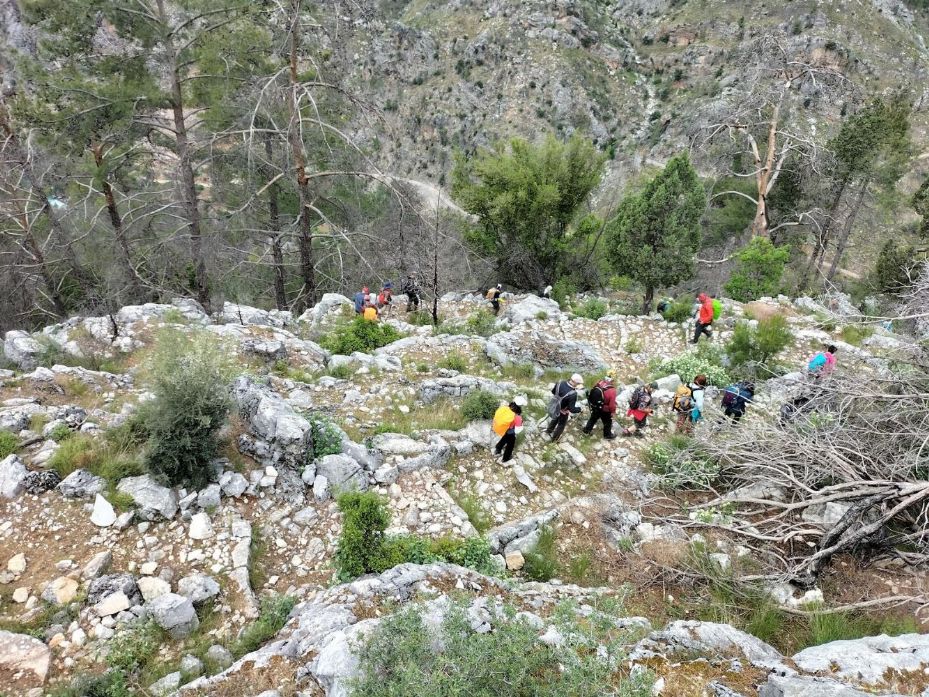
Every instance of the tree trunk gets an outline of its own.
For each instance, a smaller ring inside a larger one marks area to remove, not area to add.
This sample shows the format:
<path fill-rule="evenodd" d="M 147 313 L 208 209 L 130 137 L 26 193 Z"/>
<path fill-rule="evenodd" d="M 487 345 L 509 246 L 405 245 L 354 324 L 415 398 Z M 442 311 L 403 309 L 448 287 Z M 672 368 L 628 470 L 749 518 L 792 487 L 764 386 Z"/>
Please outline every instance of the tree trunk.
<path fill-rule="evenodd" d="M 127 280 L 130 285 L 133 299 L 141 299 L 144 295 L 141 279 L 132 263 L 131 252 L 125 232 L 123 220 L 119 211 L 112 188 L 106 175 L 103 171 L 103 165 L 102 148 L 100 144 L 94 144 L 91 149 L 98 172 L 99 178 L 111 224 L 119 253 L 118 256 L 127 276 Z"/>
<path fill-rule="evenodd" d="M 840 237 L 838 243 L 835 255 L 827 275 L 827 280 L 831 282 L 836 273 L 847 246 L 856 217 L 860 210 L 870 182 L 870 177 L 865 177 L 858 192 L 855 202 L 846 220 Z"/>
<path fill-rule="evenodd" d="M 849 176 L 844 176 L 829 208 L 829 213 L 822 230 L 817 238 L 815 248 L 805 269 L 800 282 L 800 288 L 806 288 L 813 266 L 816 265 L 818 274 L 828 245 L 831 232 L 832 224 L 845 191 L 849 182 Z"/>
<path fill-rule="evenodd" d="M 646 286 L 643 301 L 642 312 L 645 316 L 650 313 L 654 297 L 655 288 L 652 286 Z"/>
<path fill-rule="evenodd" d="M 298 217 L 300 268 L 303 284 L 295 303 L 295 310 L 301 313 L 307 306 L 316 303 L 315 268 L 312 245 L 312 228 L 311 211 L 312 201 L 306 169 L 306 156 L 302 139 L 302 121 L 297 96 L 299 84 L 298 75 L 298 55 L 301 41 L 300 18 L 302 0 L 293 0 L 293 20 L 290 33 L 290 68 L 289 72 L 290 88 L 287 93 L 287 102 L 289 114 L 288 139 L 292 152 L 296 180 L 299 197 L 300 211 Z"/>
<path fill-rule="evenodd" d="M 768 233 L 769 222 L 767 208 L 767 198 L 784 160 L 785 150 L 780 160 L 776 161 L 778 126 L 782 104 L 792 83 L 788 80 L 782 89 L 779 100 L 774 107 L 769 124 L 765 155 L 763 161 L 753 137 L 749 134 L 756 172 L 757 197 L 756 210 L 751 229 L 753 237 L 759 236 L 766 237 Z"/>
<path fill-rule="evenodd" d="M 62 318 L 67 318 L 68 310 L 57 285 L 53 279 L 46 260 L 29 227 L 25 212 L 22 216 L 22 224 L 24 224 L 26 248 L 34 261 L 51 300 L 56 314 Z"/>
<path fill-rule="evenodd" d="M 270 240 L 271 251 L 273 263 L 274 283 L 276 305 L 279 310 L 287 310 L 287 299 L 285 281 L 286 279 L 280 229 L 279 199 L 278 183 L 273 183 L 268 186 L 269 228 L 272 233 Z M 265 136 L 265 150 L 269 162 L 273 162 L 273 147 L 270 133 Z"/>
<path fill-rule="evenodd" d="M 438 312 L 439 286 L 438 263 L 439 235 L 440 221 L 439 214 L 441 202 L 437 201 L 436 210 L 436 217 L 434 233 L 433 246 L 433 298 L 432 314 L 433 326 L 437 327 L 439 323 Z"/>
<path fill-rule="evenodd" d="M 203 245 L 199 204 L 187 130 L 178 58 L 164 0 L 157 0 L 159 16 L 165 30 L 164 40 L 171 93 L 170 99 L 174 124 L 176 151 L 182 191 L 184 212 L 190 237 L 191 258 L 194 268 L 194 283 L 197 300 L 209 312 L 210 294 Z"/>

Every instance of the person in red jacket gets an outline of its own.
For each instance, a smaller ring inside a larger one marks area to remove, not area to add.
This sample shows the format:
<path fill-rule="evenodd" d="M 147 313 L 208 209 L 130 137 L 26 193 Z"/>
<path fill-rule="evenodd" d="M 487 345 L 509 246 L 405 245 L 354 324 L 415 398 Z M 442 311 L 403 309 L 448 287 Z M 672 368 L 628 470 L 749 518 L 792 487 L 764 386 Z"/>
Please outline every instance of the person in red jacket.
<path fill-rule="evenodd" d="M 712 330 L 711 326 L 713 321 L 714 311 L 712 299 L 706 293 L 701 293 L 696 297 L 700 304 L 697 316 L 696 327 L 693 339 L 691 344 L 697 344 L 701 334 L 706 334 L 708 339 L 712 339 Z"/>
<path fill-rule="evenodd" d="M 617 438 L 612 429 L 613 423 L 613 416 L 617 411 L 616 398 L 616 391 L 614 383 L 614 373 L 611 371 L 590 390 L 587 397 L 588 404 L 591 409 L 591 414 L 587 423 L 583 430 L 586 435 L 590 435 L 597 421 L 602 421 L 605 439 L 611 440 Z"/>

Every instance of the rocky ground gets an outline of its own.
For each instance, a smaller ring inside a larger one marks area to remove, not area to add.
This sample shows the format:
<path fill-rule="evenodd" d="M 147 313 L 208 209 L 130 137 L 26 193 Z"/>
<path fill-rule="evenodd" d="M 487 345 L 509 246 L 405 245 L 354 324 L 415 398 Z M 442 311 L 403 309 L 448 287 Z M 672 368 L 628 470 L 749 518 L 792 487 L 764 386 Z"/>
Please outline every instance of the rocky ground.
<path fill-rule="evenodd" d="M 167 694 L 203 673 L 221 670 L 233 661 L 228 649 L 245 626 L 258 617 L 260 597 L 277 592 L 299 601 L 280 639 L 215 677 L 193 681 L 186 689 L 196 694 L 258 694 L 256 672 L 288 694 L 338 694 L 355 665 L 345 642 L 384 613 L 386 599 L 437 598 L 457 587 L 477 601 L 503 594 L 534 614 L 544 632 L 546 613 L 562 598 L 588 599 L 637 582 L 652 620 L 664 620 L 670 613 L 648 606 L 649 565 L 665 547 L 690 545 L 687 531 L 649 519 L 648 502 L 656 481 L 642 462 L 642 450 L 673 429 L 668 403 L 679 377 L 660 375 L 659 411 L 645 437 L 610 440 L 583 436 L 575 418 L 557 445 L 539 433 L 551 381 L 580 370 L 589 383 L 613 367 L 628 393 L 637 380 L 650 378 L 653 364 L 685 351 L 686 328 L 652 317 L 609 314 L 595 321 L 563 313 L 554 302 L 533 297 L 509 297 L 491 336 L 434 334 L 432 328 L 408 324 L 400 311 L 388 320 L 407 336 L 370 354 L 331 355 L 315 342 L 351 313 L 347 299 L 330 294 L 301 317 L 228 304 L 212 317 L 190 301 L 123 308 L 111 318 L 76 318 L 37 333 L 7 332 L 3 349 L 11 369 L 0 371 L 0 428 L 15 433 L 22 447 L 0 463 L 0 625 L 10 631 L 0 643 L 0 674 L 12 694 L 36 694 L 79 673 L 102 671 L 106 654 L 126 629 L 149 617 L 165 632 L 155 693 Z M 162 329 L 216 334 L 242 370 L 231 387 L 237 412 L 226 430 L 226 456 L 214 462 L 213 483 L 201 491 L 171 490 L 142 474 L 110 483 L 83 470 L 78 452 L 64 481 L 48 468 L 49 460 L 78 433 L 99 440 L 149 397 L 142 365 Z M 726 625 L 677 621 L 656 632 L 644 618 L 632 618 L 639 631 L 630 655 L 634 663 L 655 670 L 665 695 L 792 695 L 921 694 L 929 646 L 920 634 L 809 649 L 790 658 Z M 335 587 L 332 560 L 342 523 L 331 493 L 346 487 L 376 490 L 388 500 L 395 532 L 465 538 L 485 531 L 506 582 L 451 566 L 399 567 L 377 578 Z M 858 346 L 841 341 L 841 306 L 827 309 L 811 300 L 779 298 L 745 307 L 728 301 L 714 341 L 725 341 L 738 317 L 778 311 L 788 317 L 797 341 L 779 357 L 785 366 L 798 366 L 826 341 L 839 345 L 843 370 L 880 371 L 888 358 L 907 352 L 907 339 L 879 329 Z M 528 425 L 511 464 L 494 461 L 489 422 L 465 420 L 460 411 L 462 397 L 477 389 L 497 394 L 502 402 L 522 393 L 529 398 Z M 574 584 L 521 584 L 523 553 L 533 548 L 545 524 L 560 527 L 559 545 L 587 544 L 599 573 L 580 570 Z M 449 294 L 439 305 L 445 320 L 461 322 L 484 308 L 480 297 Z M 331 421 L 342 451 L 308 461 L 316 419 Z M 759 395 L 755 419 L 775 410 L 797 375 L 769 381 Z M 884 570 L 897 586 L 922 587 L 926 580 L 915 572 Z M 749 551 L 720 538 L 715 555 L 721 565 Z M 314 634 L 322 616 L 336 618 Z M 788 588 L 782 601 L 798 604 Z"/>

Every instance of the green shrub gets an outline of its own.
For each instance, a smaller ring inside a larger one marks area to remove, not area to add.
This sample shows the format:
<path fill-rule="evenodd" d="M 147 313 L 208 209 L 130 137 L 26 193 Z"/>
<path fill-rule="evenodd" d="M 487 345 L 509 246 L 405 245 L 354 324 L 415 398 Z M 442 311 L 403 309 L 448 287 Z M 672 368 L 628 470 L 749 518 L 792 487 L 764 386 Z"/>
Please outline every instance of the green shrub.
<path fill-rule="evenodd" d="M 787 246 L 777 247 L 766 237 L 754 237 L 750 243 L 735 255 L 736 265 L 724 288 L 728 296 L 741 302 L 749 302 L 764 296 L 772 296 L 778 293 L 783 272 L 789 257 L 789 250 Z"/>
<path fill-rule="evenodd" d="M 453 352 L 444 357 L 438 364 L 440 368 L 451 370 L 458 372 L 464 372 L 467 367 L 466 359 L 460 354 L 456 352 Z"/>
<path fill-rule="evenodd" d="M 587 299 L 578 307 L 574 311 L 577 316 L 593 320 L 598 320 L 609 313 L 609 307 L 605 302 L 599 298 L 592 297 Z"/>
<path fill-rule="evenodd" d="M 67 439 L 73 435 L 73 431 L 65 424 L 59 424 L 53 428 L 49 434 L 49 438 L 59 443 Z"/>
<path fill-rule="evenodd" d="M 427 326 L 433 324 L 433 319 L 431 313 L 425 310 L 418 310 L 413 312 L 407 313 L 404 319 L 408 323 L 417 326 Z"/>
<path fill-rule="evenodd" d="M 657 378 L 676 373 L 685 382 L 691 382 L 696 375 L 702 374 L 706 375 L 709 385 L 724 387 L 731 383 L 730 377 L 722 366 L 722 355 L 720 349 L 706 342 L 701 344 L 696 348 L 681 354 L 670 360 L 658 364 L 651 372 L 652 376 Z"/>
<path fill-rule="evenodd" d="M 464 322 L 444 322 L 435 329 L 435 334 L 456 335 L 475 335 L 484 337 L 488 337 L 499 331 L 495 324 L 497 319 L 491 312 L 485 309 L 482 309 L 468 316 Z"/>
<path fill-rule="evenodd" d="M 552 288 L 551 297 L 558 303 L 562 310 L 567 308 L 569 298 L 577 293 L 577 287 L 568 277 L 562 277 L 555 281 Z"/>
<path fill-rule="evenodd" d="M 626 353 L 632 355 L 641 353 L 644 349 L 643 342 L 639 336 L 634 336 L 629 338 L 623 347 Z"/>
<path fill-rule="evenodd" d="M 669 322 L 678 323 L 683 323 L 690 319 L 693 315 L 693 308 L 694 302 L 691 297 L 687 296 L 673 301 L 663 315 L 664 319 Z"/>
<path fill-rule="evenodd" d="M 726 351 L 733 365 L 739 366 L 748 364 L 763 365 L 771 358 L 792 343 L 793 335 L 784 317 L 780 315 L 774 315 L 757 322 L 757 327 L 753 328 L 746 322 L 738 322 L 734 330 L 732 337 L 726 347 Z"/>
<path fill-rule="evenodd" d="M 482 390 L 477 390 L 466 395 L 462 402 L 461 409 L 462 415 L 469 421 L 484 419 L 491 419 L 501 402 L 500 398 L 493 394 Z"/>
<path fill-rule="evenodd" d="M 150 435 L 147 452 L 147 464 L 153 472 L 163 476 L 173 485 L 186 484 L 198 490 L 209 483 L 210 471 L 209 464 L 219 453 L 219 431 L 224 424 L 230 408 L 228 382 L 231 372 L 216 341 L 204 335 L 190 337 L 170 333 L 159 340 L 150 368 L 151 384 L 154 399 L 145 405 L 144 416 Z"/>
<path fill-rule="evenodd" d="M 624 697 L 647 697 L 654 679 L 647 671 L 629 679 L 622 674 L 625 637 L 615 631 L 616 616 L 595 610 L 589 618 L 580 619 L 573 608 L 562 608 L 553 620 L 564 641 L 550 647 L 539 641 L 537 629 L 510 609 L 491 613 L 495 616 L 493 632 L 479 633 L 472 630 L 465 601 L 455 601 L 448 610 L 439 629 L 426 626 L 421 605 L 412 605 L 385 619 L 366 638 L 358 649 L 359 673 L 349 684 L 350 694 L 356 697 L 392 697 L 396 695 L 414 695 L 418 697 L 496 697 L 500 695 L 562 697 L 598 697 L 603 694 Z"/>
<path fill-rule="evenodd" d="M 653 444 L 645 451 L 644 458 L 653 473 L 659 476 L 663 487 L 671 489 L 694 488 L 706 488 L 716 479 L 720 470 L 719 464 L 699 451 L 685 436 L 674 435 L 667 441 L 660 441 Z"/>
<path fill-rule="evenodd" d="M 540 530 L 540 535 L 535 545 L 524 554 L 525 561 L 523 572 L 533 581 L 546 582 L 557 576 L 559 565 L 556 544 L 556 530 L 550 526 L 543 526 Z"/>
<path fill-rule="evenodd" d="M 347 364 L 340 364 L 342 365 L 337 365 L 327 368 L 327 374 L 332 377 L 339 379 L 349 379 L 353 373 L 351 366 Z"/>
<path fill-rule="evenodd" d="M 294 598 L 282 595 L 271 595 L 262 597 L 259 618 L 243 629 L 242 633 L 229 649 L 236 659 L 257 649 L 277 634 L 286 623 L 288 618 L 296 603 Z"/>
<path fill-rule="evenodd" d="M 860 346 L 864 340 L 872 336 L 874 332 L 874 327 L 867 325 L 856 324 L 843 326 L 841 333 L 842 339 L 845 342 L 856 346 Z"/>
<path fill-rule="evenodd" d="M 452 490 L 451 494 L 458 506 L 464 511 L 473 527 L 482 535 L 493 526 L 493 520 L 489 513 L 484 510 L 478 498 L 470 494 L 464 494 Z"/>
<path fill-rule="evenodd" d="M 317 414 L 312 414 L 309 418 L 312 429 L 312 442 L 313 454 L 314 460 L 328 455 L 342 453 L 343 448 L 342 443 L 342 435 L 339 429 L 327 418 Z"/>
<path fill-rule="evenodd" d="M 368 321 L 362 318 L 356 318 L 347 324 L 339 326 L 331 333 L 321 339 L 320 344 L 326 349 L 335 354 L 346 355 L 356 352 L 370 353 L 376 349 L 391 343 L 403 337 L 393 326 L 385 323 Z"/>
<path fill-rule="evenodd" d="M 19 438 L 11 432 L 6 430 L 0 430 L 0 460 L 2 460 L 17 450 L 19 443 Z"/>
<path fill-rule="evenodd" d="M 340 579 L 347 580 L 369 573 L 383 570 L 385 531 L 390 522 L 390 514 L 383 499 L 373 492 L 347 492 L 338 496 L 337 502 L 343 517 L 342 526 L 335 558 Z"/>

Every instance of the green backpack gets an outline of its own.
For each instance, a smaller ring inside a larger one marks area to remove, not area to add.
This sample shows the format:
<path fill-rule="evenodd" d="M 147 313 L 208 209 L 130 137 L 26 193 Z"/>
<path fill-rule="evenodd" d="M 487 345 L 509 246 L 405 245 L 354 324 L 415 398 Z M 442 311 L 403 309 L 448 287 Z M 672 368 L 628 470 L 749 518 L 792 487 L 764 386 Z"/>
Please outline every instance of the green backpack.
<path fill-rule="evenodd" d="M 718 320 L 721 315 L 722 309 L 722 302 L 718 299 L 714 298 L 712 301 L 713 311 L 713 321 Z"/>

